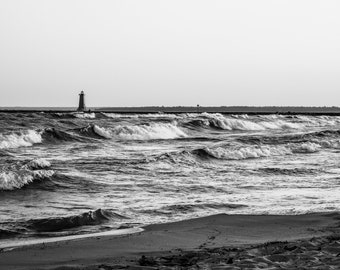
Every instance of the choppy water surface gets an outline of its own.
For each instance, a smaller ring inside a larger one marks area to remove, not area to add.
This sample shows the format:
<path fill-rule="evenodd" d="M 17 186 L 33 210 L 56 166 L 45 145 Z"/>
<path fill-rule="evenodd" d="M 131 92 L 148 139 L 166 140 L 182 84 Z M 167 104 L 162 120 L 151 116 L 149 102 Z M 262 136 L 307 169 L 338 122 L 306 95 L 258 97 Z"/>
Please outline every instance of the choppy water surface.
<path fill-rule="evenodd" d="M 262 116 L 207 114 L 167 114 L 127 115 L 96 113 L 88 114 L 50 114 L 46 113 L 18 114 L 1 113 L 0 118 L 0 240 L 7 241 L 17 238 L 45 237 L 94 232 L 116 228 L 136 227 L 145 224 L 171 221 L 217 213 L 274 214 L 294 214 L 312 212 L 340 210 L 340 118 L 327 116 L 288 116 L 272 115 Z"/>

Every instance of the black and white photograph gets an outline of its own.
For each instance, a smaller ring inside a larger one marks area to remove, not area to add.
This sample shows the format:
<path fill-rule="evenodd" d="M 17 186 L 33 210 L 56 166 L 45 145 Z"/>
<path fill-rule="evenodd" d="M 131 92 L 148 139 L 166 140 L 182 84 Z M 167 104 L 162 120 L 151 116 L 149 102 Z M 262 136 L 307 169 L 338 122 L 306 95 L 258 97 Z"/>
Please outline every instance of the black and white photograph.
<path fill-rule="evenodd" d="M 249 270 L 253 269 L 318 270 L 340 270 L 340 0 L 33 0 L 0 0 L 0 270 L 145 270 Z"/>

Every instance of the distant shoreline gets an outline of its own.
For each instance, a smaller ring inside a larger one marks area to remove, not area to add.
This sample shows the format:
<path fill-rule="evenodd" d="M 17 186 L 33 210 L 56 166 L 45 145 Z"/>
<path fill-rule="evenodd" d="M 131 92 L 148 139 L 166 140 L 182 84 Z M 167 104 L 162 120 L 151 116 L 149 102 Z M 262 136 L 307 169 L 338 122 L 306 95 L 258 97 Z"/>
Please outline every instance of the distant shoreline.
<path fill-rule="evenodd" d="M 204 112 L 211 113 L 234 114 L 236 115 L 241 114 L 251 114 L 249 115 L 260 114 L 264 115 L 271 114 L 296 115 L 298 114 L 303 115 L 317 115 L 340 116 L 340 107 L 273 107 L 275 106 L 261 107 L 233 106 L 227 107 L 224 106 L 220 107 L 189 107 L 184 106 L 170 107 L 163 107 L 149 106 L 147 107 L 92 107 L 88 108 L 86 112 L 107 113 L 132 114 L 164 113 L 169 114 L 192 113 L 200 113 Z M 69 113 L 76 112 L 76 108 L 64 107 L 12 107 L 0 107 L 0 113 L 38 113 L 42 112 L 47 113 Z"/>

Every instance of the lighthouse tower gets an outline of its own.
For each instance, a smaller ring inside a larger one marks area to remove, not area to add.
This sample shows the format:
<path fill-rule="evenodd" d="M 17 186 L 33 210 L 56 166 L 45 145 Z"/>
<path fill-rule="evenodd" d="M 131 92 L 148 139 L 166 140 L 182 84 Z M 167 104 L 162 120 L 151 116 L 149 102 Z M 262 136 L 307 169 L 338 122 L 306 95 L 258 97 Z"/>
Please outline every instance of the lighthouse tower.
<path fill-rule="evenodd" d="M 84 91 L 81 91 L 80 95 L 79 93 L 79 106 L 77 110 L 77 111 L 84 112 L 86 110 L 85 103 L 85 96 Z"/>

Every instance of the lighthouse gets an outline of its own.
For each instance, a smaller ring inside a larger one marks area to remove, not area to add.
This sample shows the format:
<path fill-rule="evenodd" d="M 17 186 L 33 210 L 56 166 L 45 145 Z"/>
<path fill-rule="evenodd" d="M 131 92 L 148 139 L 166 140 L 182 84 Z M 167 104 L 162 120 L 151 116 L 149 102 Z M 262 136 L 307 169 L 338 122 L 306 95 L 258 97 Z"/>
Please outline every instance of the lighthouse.
<path fill-rule="evenodd" d="M 80 95 L 79 93 L 79 106 L 77 110 L 77 111 L 84 112 L 86 110 L 85 103 L 85 96 L 84 91 L 81 91 Z"/>

